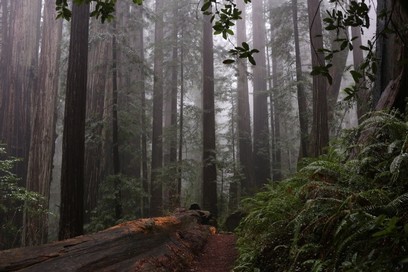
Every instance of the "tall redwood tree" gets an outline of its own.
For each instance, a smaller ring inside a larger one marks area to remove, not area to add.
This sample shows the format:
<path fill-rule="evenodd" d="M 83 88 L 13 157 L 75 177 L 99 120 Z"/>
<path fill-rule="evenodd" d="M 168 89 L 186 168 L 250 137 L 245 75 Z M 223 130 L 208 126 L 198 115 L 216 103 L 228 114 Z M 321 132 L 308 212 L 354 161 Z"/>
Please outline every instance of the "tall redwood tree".
<path fill-rule="evenodd" d="M 246 59 L 241 59 L 237 64 L 237 89 L 238 95 L 237 112 L 238 124 L 237 122 L 238 136 L 239 164 L 244 177 L 244 178 L 241 184 L 243 192 L 247 192 L 248 193 L 254 189 L 253 167 L 252 160 L 252 137 L 250 119 L 250 111 L 249 102 L 247 64 Z M 246 6 L 242 0 L 237 0 L 237 7 L 242 11 L 241 20 L 237 21 L 237 42 L 240 44 L 247 41 L 246 24 Z"/>
<path fill-rule="evenodd" d="M 203 138 L 203 208 L 211 212 L 216 217 L 218 213 L 217 202 L 217 179 L 216 156 L 215 122 L 214 88 L 214 68 L 213 45 L 212 25 L 210 21 L 210 16 L 204 14 L 203 19 L 203 51 L 202 49 L 203 58 Z"/>
<path fill-rule="evenodd" d="M 254 179 L 258 188 L 267 183 L 270 178 L 270 154 L 269 135 L 268 112 L 267 75 L 266 71 L 265 34 L 265 25 L 263 5 L 263 0 L 252 1 L 253 12 L 252 10 L 253 36 L 253 47 L 258 49 L 260 51 L 254 57 L 256 64 L 253 68 L 253 105 L 254 109 L 253 114 L 253 139 L 253 151 Z"/>
<path fill-rule="evenodd" d="M 316 157 L 324 153 L 325 148 L 327 147 L 329 142 L 328 121 L 327 94 L 327 79 L 322 75 L 313 75 L 313 119 L 311 137 L 310 141 L 311 147 L 311 151 L 310 155 Z M 312 65 L 313 67 L 325 65 L 324 53 L 319 50 L 323 48 L 322 23 L 320 13 L 320 4 L 319 0 L 308 0 L 308 13 L 309 19 Z"/>
<path fill-rule="evenodd" d="M 297 97 L 299 112 L 300 136 L 300 144 L 299 159 L 303 158 L 308 156 L 308 124 L 307 103 L 307 99 L 303 79 L 302 64 L 300 52 L 299 32 L 298 19 L 298 15 L 297 0 L 292 0 L 292 10 L 295 48 L 296 68 L 297 93 Z"/>
<path fill-rule="evenodd" d="M 67 82 L 65 105 L 62 164 L 61 183 L 60 229 L 59 232 L 59 239 L 62 240 L 83 234 L 84 196 L 84 160 L 85 138 L 85 121 L 86 99 L 87 82 L 89 19 L 89 4 L 84 4 L 78 5 L 74 4 L 72 8 L 71 37 L 69 51 Z"/>
<path fill-rule="evenodd" d="M 159 178 L 160 177 L 159 172 L 163 165 L 163 142 L 162 138 L 163 132 L 163 46 L 161 42 L 163 38 L 163 10 L 164 4 L 163 0 L 156 0 L 156 5 L 155 10 L 156 14 L 155 31 L 154 62 L 154 69 L 153 106 L 153 121 L 152 144 L 151 184 L 151 191 L 150 212 L 152 216 L 157 216 L 162 214 L 163 209 L 162 184 Z"/>
<path fill-rule="evenodd" d="M 48 208 L 48 202 L 52 171 L 52 162 L 54 150 L 56 119 L 55 111 L 56 111 L 58 88 L 59 67 L 61 51 L 62 20 L 55 21 L 56 14 L 53 0 L 46 0 L 44 7 L 44 20 L 42 30 L 41 54 L 39 64 L 39 69 L 37 87 L 37 92 L 33 98 L 33 123 L 31 131 L 31 140 L 29 152 L 26 189 L 40 193 L 46 199 L 45 204 Z M 47 241 L 47 215 L 33 216 L 26 214 L 24 224 L 23 245 L 41 244 Z"/>

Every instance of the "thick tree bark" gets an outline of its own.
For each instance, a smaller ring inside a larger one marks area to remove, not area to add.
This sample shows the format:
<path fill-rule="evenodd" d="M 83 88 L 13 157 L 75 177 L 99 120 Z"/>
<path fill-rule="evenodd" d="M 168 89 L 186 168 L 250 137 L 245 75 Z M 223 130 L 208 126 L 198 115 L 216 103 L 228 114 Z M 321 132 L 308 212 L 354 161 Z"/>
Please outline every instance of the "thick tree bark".
<path fill-rule="evenodd" d="M 340 51 L 333 55 L 332 63 L 333 65 L 330 69 L 330 75 L 332 76 L 333 82 L 326 87 L 328 87 L 327 92 L 328 114 L 328 121 L 330 125 L 330 132 L 334 132 L 334 124 L 336 112 L 336 106 L 340 90 L 342 79 L 346 66 L 349 50 L 347 49 L 341 51 L 339 42 L 336 42 L 335 39 L 346 39 L 348 34 L 348 28 L 339 31 L 339 33 L 332 33 L 331 44 L 331 50 L 338 50 Z M 334 136 L 333 133 L 330 135 Z"/>
<path fill-rule="evenodd" d="M 2 11 L 2 38 L 0 68 L 0 142 L 6 146 L 7 155 L 20 158 L 20 162 L 16 163 L 12 170 L 20 179 L 19 186 L 26 186 L 26 179 L 30 141 L 32 122 L 32 100 L 35 96 L 37 91 L 38 61 L 41 7 L 41 1 L 37 0 L 31 1 L 2 1 L 1 5 Z M 14 211 L 10 217 L 14 224 L 19 228 L 23 226 L 23 214 L 19 211 Z M 18 245 L 21 241 L 21 235 L 16 233 L 15 241 L 6 241 L 5 244 L 11 244 Z"/>
<path fill-rule="evenodd" d="M 270 105 L 271 125 L 274 129 L 271 129 L 272 143 L 272 181 L 280 181 L 282 178 L 282 160 L 281 135 L 281 110 L 278 106 L 283 102 L 279 100 L 279 88 L 281 83 L 279 81 L 282 76 L 281 70 L 279 68 L 279 57 L 277 51 L 277 45 L 275 41 L 275 29 L 272 22 L 273 14 L 273 6 L 272 2 L 269 2 L 270 15 L 271 25 L 271 40 L 272 38 L 271 59 L 272 64 L 271 67 L 272 83 L 270 87 Z"/>
<path fill-rule="evenodd" d="M 357 116 L 359 120 L 363 115 L 369 111 L 370 107 L 370 99 L 368 91 L 366 88 L 365 80 L 365 76 L 363 74 L 363 78 L 356 82 L 359 92 L 357 95 Z M 362 40 L 361 29 L 358 27 L 351 27 L 352 38 L 357 38 L 352 41 L 353 49 L 353 57 L 354 69 L 359 72 L 361 72 L 360 67 L 364 60 L 363 52 L 360 47 L 362 44 Z"/>
<path fill-rule="evenodd" d="M 2 44 L 1 42 L 0 61 L 0 75 L 2 79 L 0 82 L 1 93 L 0 98 L 0 114 L 4 113 L 5 109 L 9 94 L 9 85 L 11 73 L 11 69 L 4 69 L 9 66 L 12 52 L 12 41 L 9 36 L 10 31 L 11 27 L 10 12 L 10 5 L 9 0 L 1 0 L 2 17 L 1 18 L 1 36 Z M 3 126 L 3 121 L 0 116 L 0 128 L 4 127 Z"/>
<path fill-rule="evenodd" d="M 327 79 L 321 75 L 313 76 L 313 120 L 310 145 L 311 143 L 311 151 L 310 155 L 316 157 L 324 153 L 329 141 L 327 106 Z M 308 0 L 308 11 L 310 31 L 311 50 L 312 60 L 312 65 L 313 67 L 325 65 L 324 54 L 318 50 L 323 48 L 322 25 L 320 13 L 319 0 Z"/>
<path fill-rule="evenodd" d="M 180 203 L 181 205 L 181 197 L 182 177 L 182 173 L 183 157 L 184 135 L 183 131 L 184 125 L 184 96 L 185 92 L 184 87 L 184 52 L 185 52 L 183 42 L 180 45 L 180 99 L 179 103 L 180 107 L 179 118 L 179 135 L 178 158 L 178 184 L 177 184 Z M 184 27 L 185 26 L 181 25 L 181 40 L 183 40 L 184 34 Z"/>
<path fill-rule="evenodd" d="M 404 60 L 408 59 L 408 51 L 405 44 L 408 39 L 408 34 L 400 30 L 408 23 L 408 5 L 404 2 L 400 0 L 395 0 L 391 2 L 383 1 L 379 1 L 379 6 L 383 7 L 392 11 L 389 16 L 391 16 L 392 26 L 397 34 L 389 36 L 388 39 L 382 39 L 377 42 L 383 44 L 377 44 L 377 47 L 384 49 L 383 54 L 389 52 L 388 55 L 382 55 L 381 67 L 378 72 L 381 71 L 383 72 L 377 76 L 377 78 L 381 77 L 377 83 L 388 84 L 381 91 L 381 95 L 378 100 L 375 105 L 375 110 L 382 110 L 397 109 L 400 113 L 406 114 L 406 100 L 408 96 L 408 66 Z M 381 29 L 377 29 L 377 32 L 381 31 L 384 26 L 380 24 Z M 381 5 L 381 2 L 386 2 L 388 5 Z M 386 77 L 381 74 L 386 72 Z M 379 88 L 378 84 L 375 88 Z"/>
<path fill-rule="evenodd" d="M 84 156 L 85 134 L 85 120 L 87 79 L 88 49 L 89 4 L 73 5 L 72 15 L 70 49 L 68 64 L 67 84 L 65 108 L 63 143 L 61 187 L 60 225 L 59 238 L 61 240 L 83 234 L 84 196 Z"/>
<path fill-rule="evenodd" d="M 303 77 L 302 66 L 300 52 L 299 32 L 298 23 L 298 17 L 297 0 L 292 0 L 292 11 L 293 19 L 295 48 L 296 68 L 297 94 L 298 105 L 299 113 L 300 135 L 300 143 L 299 160 L 303 158 L 308 156 L 308 148 L 309 144 L 308 133 L 308 120 L 307 105 L 307 101 L 304 84 L 303 83 L 304 78 Z"/>
<path fill-rule="evenodd" d="M 235 114 L 237 111 L 235 101 L 240 98 L 237 97 L 230 92 L 231 106 L 231 115 L 230 113 L 231 118 L 230 123 L 231 121 L 231 137 L 230 141 L 232 157 L 232 172 L 235 177 L 241 177 L 241 171 L 243 170 L 238 171 L 237 166 L 239 166 L 236 156 L 236 145 L 238 141 L 239 145 L 239 139 L 237 140 L 236 135 L 237 135 L 236 131 L 236 127 L 238 122 L 237 122 Z M 238 208 L 238 204 L 240 200 L 241 188 L 242 184 L 239 184 L 236 179 L 229 182 L 228 209 L 229 211 L 233 211 Z M 224 176 L 222 171 L 222 179 L 221 192 L 225 191 L 224 190 Z M 221 194 L 220 207 L 224 207 L 223 202 L 223 194 Z"/>
<path fill-rule="evenodd" d="M 118 49 L 115 32 L 117 31 L 116 22 L 113 22 L 113 29 L 114 33 L 112 37 L 112 153 L 113 169 L 113 173 L 116 177 L 115 178 L 114 186 L 115 194 L 115 217 L 118 221 L 122 215 L 121 194 L 121 190 L 120 179 L 118 175 L 120 174 L 120 159 L 119 155 L 118 124 L 118 68 Z"/>
<path fill-rule="evenodd" d="M 392 75 L 394 66 L 394 54 L 393 50 L 395 49 L 394 45 L 395 35 L 394 33 L 387 33 L 387 38 L 383 35 L 379 35 L 377 39 L 376 47 L 376 51 L 375 53 L 378 60 L 378 65 L 376 77 L 372 91 L 372 98 L 373 102 L 372 107 L 375 107 L 380 98 L 381 94 L 388 84 L 389 81 L 393 79 Z M 395 0 L 377 0 L 377 14 L 391 10 L 391 2 Z M 377 18 L 377 33 L 382 33 L 388 26 L 388 17 L 384 17 L 380 18 Z"/>
<path fill-rule="evenodd" d="M 408 66 L 405 61 L 408 59 L 408 51 L 407 47 L 408 35 L 406 31 L 403 31 L 405 26 L 408 24 L 408 4 L 406 1 L 396 0 L 395 7 L 397 11 L 394 21 L 394 26 L 401 26 L 397 30 L 398 35 L 396 38 L 396 47 L 398 48 L 395 53 L 397 68 L 394 74 L 394 79 L 401 75 L 400 88 L 393 107 L 397 108 L 402 114 L 407 114 L 407 108 L 408 86 Z"/>
<path fill-rule="evenodd" d="M 136 46 L 137 50 L 138 61 L 138 82 L 137 86 L 138 86 L 141 109 L 140 113 L 141 135 L 141 181 L 144 194 L 142 200 L 142 215 L 147 216 L 149 213 L 150 204 L 149 201 L 149 192 L 147 156 L 147 128 L 146 105 L 145 82 L 144 53 L 144 51 L 143 16 L 144 12 L 142 7 L 139 7 L 136 12 L 141 20 L 138 23 L 139 25 L 137 33 L 137 40 L 138 46 Z"/>
<path fill-rule="evenodd" d="M 42 33 L 41 53 L 39 67 L 37 94 L 34 96 L 33 113 L 33 122 L 27 174 L 27 190 L 34 191 L 40 193 L 45 199 L 45 206 L 48 207 L 48 200 L 49 198 L 55 135 L 56 117 L 55 111 L 57 102 L 58 88 L 59 67 L 61 50 L 62 20 L 55 21 L 56 14 L 53 0 L 46 0 L 44 8 L 44 19 Z M 25 214 L 23 245 L 31 245 L 44 243 L 47 239 L 47 216 L 32 216 Z"/>
<path fill-rule="evenodd" d="M 212 25 L 210 21 L 210 16 L 203 15 L 203 48 L 202 52 L 203 56 L 203 113 L 203 155 L 202 159 L 203 167 L 203 208 L 210 211 L 215 217 L 218 215 L 217 198 L 217 179 L 216 156 L 215 122 L 214 86 L 214 68 L 213 45 Z"/>
<path fill-rule="evenodd" d="M 377 29 L 378 34 L 386 27 L 394 29 L 395 33 L 387 34 L 387 38 L 380 36 L 377 40 L 377 57 L 380 61 L 378 67 L 375 85 L 373 91 L 373 106 L 377 109 L 387 109 L 396 108 L 402 113 L 406 113 L 406 97 L 408 97 L 408 69 L 404 60 L 408 59 L 408 51 L 406 45 L 408 38 L 406 32 L 402 31 L 402 27 L 408 23 L 408 6 L 405 1 L 399 0 L 383 0 L 378 2 L 378 11 L 386 10 L 390 12 L 391 20 L 378 20 Z M 391 100 L 390 99 L 385 91 L 390 92 L 395 98 Z M 388 99 L 387 103 L 383 102 Z M 389 90 L 394 88 L 394 91 Z M 390 25 L 385 25 L 387 23 Z"/>
<path fill-rule="evenodd" d="M 164 4 L 163 0 L 156 0 L 156 5 L 155 10 L 156 14 L 155 31 L 154 63 L 154 69 L 153 106 L 153 122 L 152 145 L 151 183 L 151 191 L 150 212 L 152 216 L 158 216 L 162 214 L 163 210 L 162 187 L 162 183 L 160 179 L 160 174 L 163 164 L 163 144 L 162 140 L 163 122 L 163 47 L 162 43 L 163 35 L 163 12 Z"/>
<path fill-rule="evenodd" d="M 9 13 L 9 0 L 0 0 L 0 9 L 1 13 L 0 30 L 0 63 L 3 68 L 5 57 L 4 52 L 3 50 L 8 39 L 9 25 L 8 27 Z M 0 69 L 0 72 L 3 73 L 3 69 Z M 5 79 L 4 78 L 3 74 L 1 74 L 0 75 L 2 75 L 3 80 Z M 1 83 L 0 86 L 1 88 Z"/>
<path fill-rule="evenodd" d="M 392 109 L 397 102 L 397 98 L 400 93 L 401 89 L 402 77 L 402 73 L 395 79 L 390 81 L 389 84 L 382 93 L 381 97 L 377 103 L 375 110 L 378 111 L 384 110 L 388 110 Z"/>
<path fill-rule="evenodd" d="M 256 64 L 253 68 L 253 72 L 254 76 L 253 81 L 253 104 L 254 108 L 253 117 L 254 121 L 253 134 L 254 139 L 253 144 L 253 153 L 254 179 L 258 188 L 267 183 L 270 178 L 270 154 L 269 137 L 268 114 L 268 99 L 266 79 L 265 30 L 265 26 L 263 12 L 263 0 L 252 2 L 253 9 L 252 13 L 253 23 L 253 47 L 258 49 L 260 51 L 254 57 Z"/>
<path fill-rule="evenodd" d="M 172 39 L 173 44 L 172 49 L 171 80 L 170 95 L 169 99 L 170 101 L 170 132 L 169 161 L 171 169 L 171 178 L 169 192 L 169 205 L 170 210 L 174 210 L 175 208 L 180 207 L 179 189 L 178 186 L 177 170 L 176 166 L 177 162 L 177 104 L 178 82 L 178 38 L 178 20 L 179 15 L 178 10 L 178 5 L 176 1 L 173 11 L 174 20 L 173 21 Z"/>
<path fill-rule="evenodd" d="M 135 137 L 135 144 L 137 152 L 134 169 L 136 176 L 140 181 L 140 186 L 143 190 L 143 194 L 141 199 L 140 214 L 143 217 L 148 214 L 149 204 L 149 187 L 147 175 L 147 143 L 146 131 L 148 130 L 146 122 L 145 103 L 145 87 L 144 56 L 143 15 L 144 17 L 143 6 L 138 6 L 131 10 L 131 14 L 134 18 L 138 18 L 135 24 L 136 29 L 134 32 L 134 40 L 131 45 L 131 47 L 136 48 L 135 64 L 131 72 L 135 81 L 135 86 L 137 94 L 137 102 L 140 108 L 135 117 L 137 123 L 139 127 Z"/>
<path fill-rule="evenodd" d="M 242 190 L 244 194 L 248 194 L 255 189 L 253 175 L 252 152 L 252 137 L 250 119 L 250 113 L 248 89 L 248 80 L 247 63 L 245 59 L 241 59 L 237 64 L 237 90 L 238 94 L 237 115 L 238 123 L 237 125 L 239 141 L 238 139 L 239 164 L 244 178 L 241 182 Z M 247 41 L 246 26 L 246 6 L 242 0 L 237 0 L 237 7 L 242 11 L 241 20 L 237 21 L 237 42 L 240 46 L 242 43 Z M 233 190 L 239 190 L 237 188 Z"/>
<path fill-rule="evenodd" d="M 32 118 L 31 114 L 32 110 L 32 100 L 35 96 L 38 70 L 38 60 L 40 29 L 41 0 L 33 0 L 31 1 L 10 1 L 10 13 L 2 19 L 8 19 L 8 30 L 3 26 L 4 33 L 7 37 L 2 46 L 2 64 L 1 68 L 2 82 L 0 86 L 1 90 L 0 125 L 0 139 L 2 143 L 6 144 L 7 152 L 10 156 L 18 157 L 22 159 L 21 163 L 16 164 L 15 172 L 25 183 L 26 179 L 29 147 L 30 143 L 31 127 Z M 4 9 L 6 4 L 3 3 Z M 8 31 L 7 35 L 4 31 Z"/>
<path fill-rule="evenodd" d="M 376 57 L 382 57 L 379 60 L 379 65 L 376 76 L 376 81 L 373 90 L 373 102 L 374 110 L 379 111 L 397 109 L 403 114 L 407 115 L 406 108 L 406 100 L 408 96 L 408 66 L 404 60 L 408 59 L 408 51 L 404 42 L 408 40 L 408 33 L 402 32 L 397 27 L 396 32 L 399 35 L 390 34 L 386 40 L 381 35 L 377 40 L 377 53 Z M 393 27 L 402 26 L 408 24 L 408 4 L 402 0 L 397 0 L 390 2 L 386 0 L 378 1 L 378 11 L 392 10 L 391 17 L 385 21 L 392 22 Z M 379 20 L 377 27 L 377 34 L 384 30 L 384 21 Z M 358 143 L 365 142 L 368 135 L 367 133 L 362 133 L 359 138 Z M 358 147 L 351 154 L 349 159 L 353 159 L 358 153 Z M 385 87 L 383 84 L 387 84 Z"/>
<path fill-rule="evenodd" d="M 88 63 L 89 68 L 88 75 L 86 108 L 87 132 L 89 136 L 86 142 L 85 149 L 85 164 L 84 168 L 85 174 L 85 201 L 84 206 L 85 212 L 85 223 L 89 222 L 90 218 L 90 213 L 96 208 L 97 202 L 98 191 L 100 183 L 106 173 L 104 162 L 106 162 L 104 146 L 102 143 L 104 126 L 104 108 L 109 105 L 105 105 L 105 92 L 107 81 L 109 77 L 108 70 L 110 59 L 111 43 L 106 39 L 107 31 L 107 24 L 102 24 L 96 20 L 92 20 L 90 29 L 91 34 Z"/>

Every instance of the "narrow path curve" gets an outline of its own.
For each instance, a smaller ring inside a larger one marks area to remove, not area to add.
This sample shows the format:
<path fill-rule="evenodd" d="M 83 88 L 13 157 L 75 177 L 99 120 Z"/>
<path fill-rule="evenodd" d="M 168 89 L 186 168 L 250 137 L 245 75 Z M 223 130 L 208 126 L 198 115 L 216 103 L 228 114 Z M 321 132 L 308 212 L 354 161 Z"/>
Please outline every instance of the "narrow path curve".
<path fill-rule="evenodd" d="M 210 236 L 207 243 L 204 248 L 202 253 L 197 259 L 194 263 L 193 267 L 188 272 L 229 272 L 234 267 L 234 263 L 237 257 L 236 243 L 236 239 L 235 235 L 231 234 L 216 234 Z"/>

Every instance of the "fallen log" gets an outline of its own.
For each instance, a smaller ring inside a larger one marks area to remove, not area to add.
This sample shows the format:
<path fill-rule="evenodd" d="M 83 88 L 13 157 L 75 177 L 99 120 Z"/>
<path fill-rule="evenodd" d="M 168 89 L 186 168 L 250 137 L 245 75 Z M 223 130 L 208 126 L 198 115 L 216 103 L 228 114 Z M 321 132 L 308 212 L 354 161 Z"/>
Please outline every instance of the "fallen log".
<path fill-rule="evenodd" d="M 22 248 L 0 251 L 0 271 L 36 271 L 40 272 L 49 271 L 152 271 L 184 271 L 195 257 L 201 250 L 210 234 L 210 226 L 200 224 L 201 215 L 200 211 L 183 211 L 172 216 L 147 219 L 141 219 L 120 224 L 100 232 L 93 234 L 80 236 L 70 239 L 39 246 Z"/>

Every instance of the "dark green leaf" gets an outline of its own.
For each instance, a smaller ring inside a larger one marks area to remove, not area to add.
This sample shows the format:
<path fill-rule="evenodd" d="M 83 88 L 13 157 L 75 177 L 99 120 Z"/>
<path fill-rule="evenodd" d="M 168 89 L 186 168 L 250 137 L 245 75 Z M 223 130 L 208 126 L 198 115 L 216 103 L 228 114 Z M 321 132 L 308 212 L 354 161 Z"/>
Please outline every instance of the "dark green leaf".
<path fill-rule="evenodd" d="M 348 44 L 349 45 L 348 41 L 343 41 L 340 47 L 341 50 L 345 50 L 343 49 L 347 48 Z"/>
<path fill-rule="evenodd" d="M 362 74 L 354 70 L 351 70 L 350 73 L 352 75 L 353 79 L 356 83 L 360 81 L 359 80 L 363 77 Z"/>
<path fill-rule="evenodd" d="M 201 8 L 201 11 L 206 11 L 210 8 L 212 3 L 210 2 L 212 1 L 206 1 Z"/>
<path fill-rule="evenodd" d="M 223 61 L 223 64 L 231 64 L 235 62 L 235 60 L 231 59 L 227 59 Z"/>
<path fill-rule="evenodd" d="M 256 65 L 256 63 L 253 57 L 252 56 L 248 56 L 248 60 L 252 65 Z"/>
<path fill-rule="evenodd" d="M 234 35 L 234 34 L 233 30 L 229 29 L 227 29 L 226 32 L 230 35 Z"/>
<path fill-rule="evenodd" d="M 249 46 L 245 41 L 244 43 L 243 41 L 242 46 L 245 50 L 249 50 Z"/>
<path fill-rule="evenodd" d="M 372 73 L 375 74 L 377 73 L 377 63 L 375 62 L 373 62 L 371 68 Z"/>

